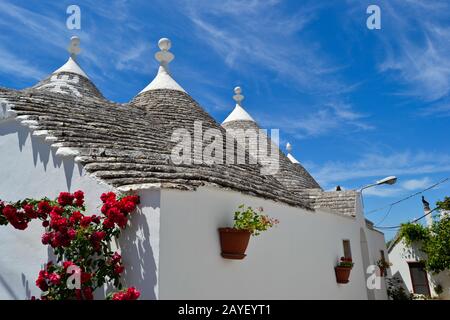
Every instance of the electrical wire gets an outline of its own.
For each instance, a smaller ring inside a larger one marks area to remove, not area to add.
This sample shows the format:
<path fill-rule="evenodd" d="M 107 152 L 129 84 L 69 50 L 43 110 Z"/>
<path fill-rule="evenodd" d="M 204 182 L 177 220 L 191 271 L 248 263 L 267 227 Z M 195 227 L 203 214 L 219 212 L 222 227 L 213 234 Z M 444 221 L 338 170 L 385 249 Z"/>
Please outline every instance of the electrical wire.
<path fill-rule="evenodd" d="M 414 223 L 424 218 L 433 212 L 439 209 L 439 207 L 437 207 L 420 217 L 410 222 L 413 223 Z M 401 227 L 401 225 L 397 225 L 399 226 L 375 226 L 376 228 L 381 229 L 397 229 Z"/>
<path fill-rule="evenodd" d="M 366 214 L 370 214 L 389 208 L 397 204 L 407 200 L 411 198 L 421 194 L 429 190 L 434 188 L 439 185 L 444 183 L 450 180 L 450 177 L 447 177 L 436 183 L 420 191 L 410 195 L 406 197 L 392 203 L 388 205 L 372 210 L 366 213 Z"/>
<path fill-rule="evenodd" d="M 387 212 L 380 221 L 375 224 L 375 226 L 377 226 L 383 222 L 389 215 L 393 206 L 391 205 L 389 208 L 389 210 Z"/>

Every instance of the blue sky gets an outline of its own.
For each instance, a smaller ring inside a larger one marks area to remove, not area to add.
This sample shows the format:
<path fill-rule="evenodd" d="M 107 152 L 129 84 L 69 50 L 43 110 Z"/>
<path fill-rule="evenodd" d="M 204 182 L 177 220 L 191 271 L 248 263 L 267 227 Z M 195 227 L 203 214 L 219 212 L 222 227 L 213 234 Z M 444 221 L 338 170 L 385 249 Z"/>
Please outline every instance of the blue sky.
<path fill-rule="evenodd" d="M 356 188 L 388 175 L 396 175 L 400 178 L 396 185 L 367 189 L 365 193 L 365 211 L 383 206 L 426 187 L 450 175 L 450 15 L 450 4 L 446 1 L 393 0 L 385 1 L 340 0 L 336 1 L 227 0 L 215 1 L 126 0 L 110 1 L 17 1 L 1 0 L 0 5 L 0 87 L 23 88 L 32 85 L 62 65 L 67 59 L 67 48 L 70 36 L 80 35 L 82 51 L 79 63 L 107 98 L 120 102 L 128 102 L 156 75 L 157 63 L 153 58 L 159 37 L 169 37 L 172 41 L 172 51 L 176 57 L 171 66 L 173 77 L 220 123 L 233 108 L 232 91 L 237 84 L 243 87 L 245 109 L 264 127 L 280 129 L 281 143 L 291 142 L 293 152 L 326 190 L 339 184 L 347 189 Z M 422 215 L 420 197 L 415 197 L 393 208 L 381 225 L 395 225 Z M 382 17 L 382 30 L 369 30 L 366 26 L 366 8 L 371 4 L 380 5 Z M 82 15 L 81 30 L 67 30 L 66 25 L 66 7 L 72 4 L 80 5 Z M 424 194 L 431 203 L 450 194 L 450 182 Z M 385 210 L 367 216 L 376 223 L 383 220 Z M 392 237 L 393 231 L 386 233 L 386 238 Z"/>

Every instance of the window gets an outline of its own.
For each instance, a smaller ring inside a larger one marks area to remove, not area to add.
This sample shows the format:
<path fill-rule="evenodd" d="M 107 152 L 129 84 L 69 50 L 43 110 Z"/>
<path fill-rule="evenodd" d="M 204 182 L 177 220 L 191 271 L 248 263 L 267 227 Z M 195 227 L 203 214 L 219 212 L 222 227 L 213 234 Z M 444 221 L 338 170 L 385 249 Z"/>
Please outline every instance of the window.
<path fill-rule="evenodd" d="M 410 272 L 411 280 L 413 288 L 413 292 L 416 294 L 430 295 L 429 285 L 428 283 L 427 274 L 424 267 L 424 264 L 420 262 L 410 262 L 408 263 Z"/>
<path fill-rule="evenodd" d="M 343 240 L 343 244 L 344 256 L 346 258 L 350 258 L 351 260 L 352 256 L 351 251 L 350 240 Z"/>

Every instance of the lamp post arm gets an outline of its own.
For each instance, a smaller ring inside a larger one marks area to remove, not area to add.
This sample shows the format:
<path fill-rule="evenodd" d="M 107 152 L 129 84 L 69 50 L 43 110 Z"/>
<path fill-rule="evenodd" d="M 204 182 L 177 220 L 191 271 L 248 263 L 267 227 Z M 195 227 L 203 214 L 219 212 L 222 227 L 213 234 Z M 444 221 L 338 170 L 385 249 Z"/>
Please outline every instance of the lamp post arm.
<path fill-rule="evenodd" d="M 359 189 L 358 191 L 361 192 L 365 189 L 375 186 L 379 185 L 377 184 L 379 183 L 372 183 L 374 184 L 367 185 L 360 188 Z"/>

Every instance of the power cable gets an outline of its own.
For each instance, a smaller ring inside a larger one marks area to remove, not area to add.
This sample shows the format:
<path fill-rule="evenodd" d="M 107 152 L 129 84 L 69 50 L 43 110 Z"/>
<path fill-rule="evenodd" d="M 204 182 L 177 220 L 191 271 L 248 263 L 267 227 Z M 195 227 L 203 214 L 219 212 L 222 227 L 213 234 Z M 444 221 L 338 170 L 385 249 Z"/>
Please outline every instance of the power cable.
<path fill-rule="evenodd" d="M 422 194 L 422 193 L 434 188 L 439 185 L 444 183 L 450 180 L 450 177 L 447 177 L 436 183 L 420 191 L 410 195 L 406 197 L 392 203 L 388 205 L 372 210 L 366 213 L 367 214 L 369 214 L 377 212 L 391 207 L 397 204 L 407 200 L 418 195 Z"/>

